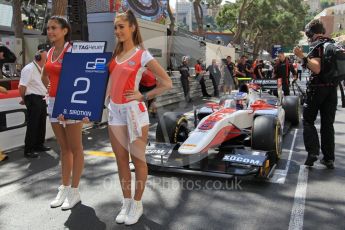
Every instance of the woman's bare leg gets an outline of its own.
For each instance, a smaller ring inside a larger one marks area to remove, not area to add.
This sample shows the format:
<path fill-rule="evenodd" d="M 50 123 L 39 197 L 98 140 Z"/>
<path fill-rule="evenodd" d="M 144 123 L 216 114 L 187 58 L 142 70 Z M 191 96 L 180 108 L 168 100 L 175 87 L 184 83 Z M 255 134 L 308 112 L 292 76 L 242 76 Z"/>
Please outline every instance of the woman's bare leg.
<path fill-rule="evenodd" d="M 147 125 L 142 128 L 142 136 L 132 143 L 130 145 L 130 152 L 133 163 L 135 167 L 135 177 L 136 175 L 135 191 L 134 200 L 138 200 L 137 201 L 141 200 L 144 191 L 147 178 L 148 170 L 146 162 L 145 153 L 147 142 L 148 132 L 149 126 Z"/>
<path fill-rule="evenodd" d="M 129 160 L 128 143 L 129 138 L 127 132 L 127 126 L 110 126 L 109 124 L 109 128 L 108 130 L 111 143 L 114 152 L 116 156 L 116 160 L 118 168 L 118 173 L 123 194 L 124 198 L 131 198 L 131 175 L 129 165 Z"/>
<path fill-rule="evenodd" d="M 58 123 L 51 123 L 52 127 L 52 128 L 57 139 L 58 144 L 60 148 L 61 165 L 62 175 L 62 185 L 67 186 L 71 185 L 70 184 L 70 180 L 72 171 L 73 161 L 73 155 L 71 150 L 69 147 L 64 127 Z"/>
<path fill-rule="evenodd" d="M 84 155 L 82 143 L 82 128 L 83 124 L 84 123 L 81 122 L 74 124 L 67 124 L 65 129 L 66 133 L 67 141 L 73 155 L 73 159 L 72 178 L 72 187 L 74 188 L 78 188 L 80 180 L 84 167 Z"/>

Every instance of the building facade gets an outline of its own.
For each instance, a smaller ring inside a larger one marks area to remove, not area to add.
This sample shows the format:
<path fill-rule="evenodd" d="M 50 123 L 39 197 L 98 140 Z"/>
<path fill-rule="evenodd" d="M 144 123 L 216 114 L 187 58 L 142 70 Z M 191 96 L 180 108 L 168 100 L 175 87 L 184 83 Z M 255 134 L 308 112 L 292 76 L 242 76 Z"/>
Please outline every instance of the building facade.
<path fill-rule="evenodd" d="M 326 31 L 326 36 L 330 36 L 333 34 L 332 33 L 344 30 L 345 24 L 345 3 L 337 5 L 325 9 L 314 18 L 316 19 L 320 19 L 323 23 L 325 27 Z"/>
<path fill-rule="evenodd" d="M 320 0 L 304 0 L 305 4 L 309 5 L 309 12 L 316 12 L 320 10 L 321 8 Z"/>

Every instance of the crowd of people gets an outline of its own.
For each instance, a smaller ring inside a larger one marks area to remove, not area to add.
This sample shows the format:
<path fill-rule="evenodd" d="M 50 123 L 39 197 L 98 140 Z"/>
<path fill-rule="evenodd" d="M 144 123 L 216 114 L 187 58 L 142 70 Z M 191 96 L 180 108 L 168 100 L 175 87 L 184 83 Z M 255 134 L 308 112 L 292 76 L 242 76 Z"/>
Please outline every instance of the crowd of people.
<path fill-rule="evenodd" d="M 108 127 L 109 139 L 116 156 L 119 177 L 122 190 L 122 207 L 116 217 L 116 223 L 135 224 L 143 213 L 143 205 L 141 200 L 144 192 L 148 172 L 145 156 L 145 150 L 148 136 L 149 122 L 147 103 L 154 104 L 152 100 L 172 87 L 172 82 L 167 73 L 144 47 L 138 23 L 134 15 L 131 11 L 115 15 L 114 25 L 117 42 L 109 66 L 109 81 L 106 91 L 107 107 L 109 111 Z M 61 183 L 58 187 L 58 193 L 49 205 L 53 208 L 60 207 L 65 211 L 72 208 L 82 200 L 78 189 L 84 166 L 84 160 L 82 140 L 82 131 L 83 123 L 89 122 L 86 117 L 82 120 L 75 120 L 65 119 L 63 115 L 56 117 L 52 116 L 55 100 L 58 95 L 58 86 L 64 55 L 71 51 L 71 26 L 65 18 L 58 16 L 54 16 L 49 19 L 47 26 L 47 34 L 52 47 L 38 47 L 34 60 L 23 68 L 19 85 L 19 91 L 22 98 L 21 104 L 27 107 L 28 114 L 24 153 L 26 157 L 34 158 L 38 156 L 37 152 L 50 150 L 44 144 L 46 116 L 48 112 L 50 122 L 60 149 L 61 169 Z M 318 158 L 320 147 L 324 157 L 320 162 L 330 168 L 334 168 L 334 123 L 337 101 L 336 85 L 321 83 L 318 77 L 321 73 L 320 54 L 319 50 L 312 52 L 309 56 L 305 57 L 301 49 L 297 47 L 293 51 L 302 62 L 293 62 L 280 51 L 274 64 L 267 61 L 259 60 L 251 61 L 244 55 L 234 62 L 233 57 L 227 56 L 220 64 L 214 59 L 206 69 L 199 58 L 195 67 L 195 78 L 200 84 L 203 97 L 219 97 L 221 93 L 228 94 L 239 87 L 241 79 L 280 79 L 285 96 L 289 95 L 290 81 L 300 79 L 304 67 L 308 68 L 312 73 L 308 91 L 308 97 L 303 113 L 304 141 L 308 155 L 305 164 L 311 167 Z M 194 76 L 190 75 L 189 56 L 184 56 L 179 70 L 181 75 L 180 79 L 186 102 L 192 102 L 190 91 L 190 81 Z M 307 29 L 311 33 L 307 35 L 312 42 L 328 39 L 324 35 L 324 28 L 318 20 L 314 20 Z M 129 165 L 130 158 L 135 167 L 135 191 L 132 195 L 131 184 L 132 180 Z M 321 114 L 321 144 L 320 146 L 315 122 L 319 110 Z M 209 94 L 205 85 L 206 71 L 213 84 L 213 94 Z M 0 86 L 0 93 L 6 93 L 6 89 Z M 0 48 L 0 59 L 4 56 Z M 146 79 L 139 85 L 141 79 Z"/>
<path fill-rule="evenodd" d="M 290 95 L 290 83 L 298 79 L 302 82 L 302 72 L 307 70 L 301 66 L 301 62 L 296 60 L 294 62 L 285 56 L 284 52 L 279 52 L 278 57 L 273 62 L 260 59 L 256 59 L 255 61 L 249 60 L 246 55 L 242 55 L 239 59 L 234 62 L 232 57 L 228 56 L 224 59 L 218 61 L 214 58 L 211 63 L 206 69 L 202 59 L 198 59 L 194 67 L 195 71 L 195 76 L 191 76 L 191 66 L 189 66 L 190 59 L 189 56 L 183 56 L 181 65 L 178 67 L 182 86 L 186 102 L 192 102 L 190 94 L 190 81 L 194 78 L 200 85 L 202 97 L 212 97 L 207 91 L 205 81 L 207 77 L 206 73 L 209 72 L 209 78 L 212 82 L 213 88 L 213 97 L 220 97 L 220 91 L 224 94 L 230 94 L 233 89 L 238 89 L 241 81 L 249 81 L 253 79 L 282 79 L 281 82 L 284 94 L 285 95 Z"/>

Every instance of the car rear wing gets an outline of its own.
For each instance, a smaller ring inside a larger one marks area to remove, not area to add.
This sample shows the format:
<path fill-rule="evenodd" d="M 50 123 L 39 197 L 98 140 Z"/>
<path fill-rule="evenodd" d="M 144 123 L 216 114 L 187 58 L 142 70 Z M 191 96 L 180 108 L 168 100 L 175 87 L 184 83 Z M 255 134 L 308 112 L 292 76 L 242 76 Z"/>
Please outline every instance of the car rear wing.
<path fill-rule="evenodd" d="M 262 90 L 277 90 L 278 88 L 278 80 L 276 79 L 255 79 L 254 81 L 253 79 L 251 83 L 255 84 L 260 86 Z"/>

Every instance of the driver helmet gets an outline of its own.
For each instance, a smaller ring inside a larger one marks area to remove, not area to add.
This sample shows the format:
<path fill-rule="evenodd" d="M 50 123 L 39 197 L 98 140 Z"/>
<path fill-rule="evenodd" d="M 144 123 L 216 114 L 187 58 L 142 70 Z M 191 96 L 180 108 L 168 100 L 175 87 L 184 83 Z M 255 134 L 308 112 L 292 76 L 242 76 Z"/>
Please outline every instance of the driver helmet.
<path fill-rule="evenodd" d="M 247 107 L 247 102 L 248 94 L 244 92 L 239 92 L 235 94 L 234 98 L 236 105 L 236 109 L 240 110 L 248 108 Z"/>

